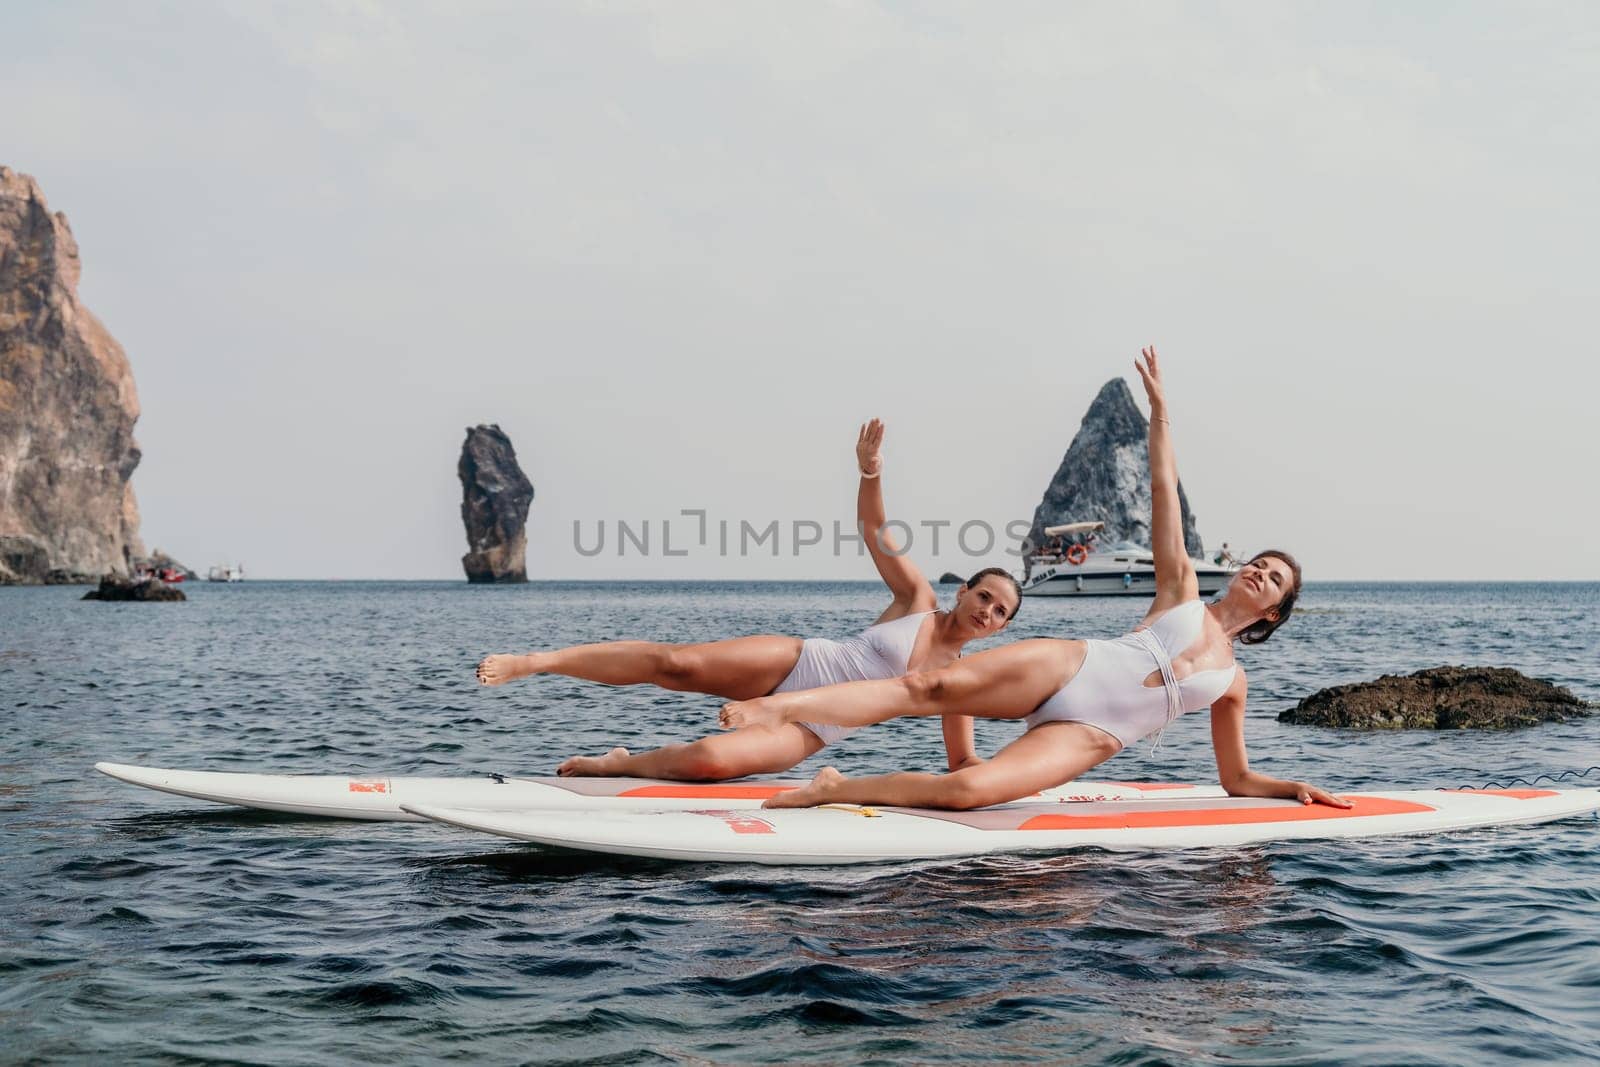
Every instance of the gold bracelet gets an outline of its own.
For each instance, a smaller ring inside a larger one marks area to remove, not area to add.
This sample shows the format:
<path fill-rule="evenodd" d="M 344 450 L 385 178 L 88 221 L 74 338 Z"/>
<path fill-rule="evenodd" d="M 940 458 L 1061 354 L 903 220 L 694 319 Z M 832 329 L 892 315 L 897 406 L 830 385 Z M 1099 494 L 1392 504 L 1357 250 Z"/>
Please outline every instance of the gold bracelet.
<path fill-rule="evenodd" d="M 881 471 L 869 474 L 862 470 L 861 469 L 860 475 L 863 480 L 869 480 L 878 478 L 881 474 Z"/>

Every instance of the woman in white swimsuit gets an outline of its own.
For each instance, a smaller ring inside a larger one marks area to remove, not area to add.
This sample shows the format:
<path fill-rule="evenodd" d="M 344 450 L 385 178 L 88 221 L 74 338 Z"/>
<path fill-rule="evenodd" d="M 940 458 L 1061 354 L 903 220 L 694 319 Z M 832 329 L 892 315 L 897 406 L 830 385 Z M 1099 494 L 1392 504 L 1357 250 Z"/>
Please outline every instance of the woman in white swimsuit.
<path fill-rule="evenodd" d="M 652 684 L 671 690 L 703 693 L 734 700 L 859 680 L 886 679 L 950 665 L 967 642 L 998 633 L 1012 620 L 1021 601 L 1017 580 L 999 567 L 979 571 L 957 590 L 951 611 L 938 612 L 934 591 L 925 576 L 900 550 L 888 530 L 881 490 L 883 425 L 876 418 L 861 428 L 856 448 L 859 468 L 858 523 L 877 569 L 893 595 L 891 603 L 867 631 L 841 641 L 766 635 L 689 645 L 617 641 L 521 655 L 490 655 L 477 666 L 478 681 L 493 686 L 533 674 L 559 674 L 614 685 Z M 852 731 L 852 727 L 822 722 L 797 721 L 751 727 L 637 754 L 618 747 L 601 756 L 569 758 L 557 768 L 562 776 L 632 776 L 691 781 L 709 781 L 787 770 Z M 954 713 L 943 722 L 948 764 L 951 770 L 977 762 L 971 717 Z"/>
<path fill-rule="evenodd" d="M 1300 567 L 1288 554 L 1274 550 L 1259 553 L 1236 575 L 1222 599 L 1208 606 L 1199 600 L 1197 581 L 1184 544 L 1175 457 L 1156 352 L 1152 346 L 1136 361 L 1151 407 L 1149 446 L 1153 511 L 1152 535 L 1157 591 L 1149 612 L 1136 630 L 1114 641 L 1034 639 L 982 652 L 940 670 L 730 703 L 722 709 L 722 724 L 746 729 L 803 720 L 855 728 L 899 716 L 965 713 L 988 718 L 1025 719 L 1028 731 L 991 758 L 938 775 L 907 772 L 853 780 L 825 767 L 807 787 L 774 796 L 768 807 L 799 807 L 843 803 L 966 809 L 1014 800 L 1072 780 L 1140 738 L 1158 733 L 1183 713 L 1208 707 L 1220 781 L 1230 795 L 1290 798 L 1348 808 L 1349 804 L 1306 782 L 1280 780 L 1249 770 L 1243 733 L 1247 677 L 1233 660 L 1232 642 L 1261 643 L 1288 618 L 1300 589 Z"/>

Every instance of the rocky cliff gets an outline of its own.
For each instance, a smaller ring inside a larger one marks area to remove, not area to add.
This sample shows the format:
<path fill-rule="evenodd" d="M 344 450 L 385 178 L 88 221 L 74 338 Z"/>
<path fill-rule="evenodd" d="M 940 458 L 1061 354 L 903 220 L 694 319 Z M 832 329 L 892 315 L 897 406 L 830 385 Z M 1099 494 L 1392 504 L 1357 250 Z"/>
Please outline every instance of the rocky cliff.
<path fill-rule="evenodd" d="M 64 214 L 51 214 L 35 179 L 0 166 L 0 583 L 92 581 L 105 574 L 127 574 L 129 558 L 144 555 L 138 537 L 139 515 L 129 479 L 141 456 L 132 432 L 139 410 L 131 369 L 121 347 L 77 298 L 80 265 L 77 245 Z"/>
<path fill-rule="evenodd" d="M 1148 425 L 1124 379 L 1118 378 L 1108 382 L 1094 399 L 1034 515 L 1027 540 L 1037 547 L 1049 541 L 1043 532 L 1046 527 L 1081 521 L 1101 521 L 1107 525 L 1094 539 L 1101 547 L 1122 539 L 1148 546 L 1151 542 L 1151 501 L 1147 438 Z M 1179 492 L 1186 547 L 1190 556 L 1199 558 L 1204 548 L 1180 482 Z"/>
<path fill-rule="evenodd" d="M 470 583 L 510 583 L 527 581 L 525 523 L 535 490 L 521 469 L 510 441 L 497 425 L 482 425 L 468 429 L 458 466 L 464 496 L 461 510 L 470 550 L 461 560 Z"/>

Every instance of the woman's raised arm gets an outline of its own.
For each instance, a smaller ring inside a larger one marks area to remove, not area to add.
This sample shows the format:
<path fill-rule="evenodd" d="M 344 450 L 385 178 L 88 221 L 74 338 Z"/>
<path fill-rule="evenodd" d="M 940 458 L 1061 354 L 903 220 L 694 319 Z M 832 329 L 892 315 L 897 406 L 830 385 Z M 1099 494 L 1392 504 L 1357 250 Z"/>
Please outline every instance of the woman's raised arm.
<path fill-rule="evenodd" d="M 892 593 L 893 603 L 877 621 L 883 622 L 909 614 L 931 610 L 936 606 L 936 597 L 926 577 L 906 555 L 886 528 L 887 518 L 881 490 L 883 423 L 875 418 L 861 427 L 856 448 L 861 478 L 858 491 L 857 511 L 858 531 L 865 540 L 876 568 Z"/>
<path fill-rule="evenodd" d="M 1198 583 L 1185 544 L 1175 456 L 1171 439 L 1171 429 L 1156 350 L 1151 346 L 1143 349 L 1135 365 L 1143 381 L 1151 409 L 1148 444 L 1152 506 L 1151 532 L 1157 596 L 1150 610 L 1151 618 L 1173 606 L 1198 597 Z"/>

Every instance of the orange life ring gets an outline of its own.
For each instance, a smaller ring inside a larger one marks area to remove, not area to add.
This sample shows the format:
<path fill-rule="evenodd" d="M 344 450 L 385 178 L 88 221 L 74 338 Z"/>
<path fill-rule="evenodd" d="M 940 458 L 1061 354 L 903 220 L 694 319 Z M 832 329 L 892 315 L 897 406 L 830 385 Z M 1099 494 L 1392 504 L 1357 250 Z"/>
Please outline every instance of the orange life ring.
<path fill-rule="evenodd" d="M 1081 544 L 1074 544 L 1067 549 L 1066 558 L 1072 565 L 1080 565 L 1085 562 L 1089 554 L 1087 548 Z"/>

